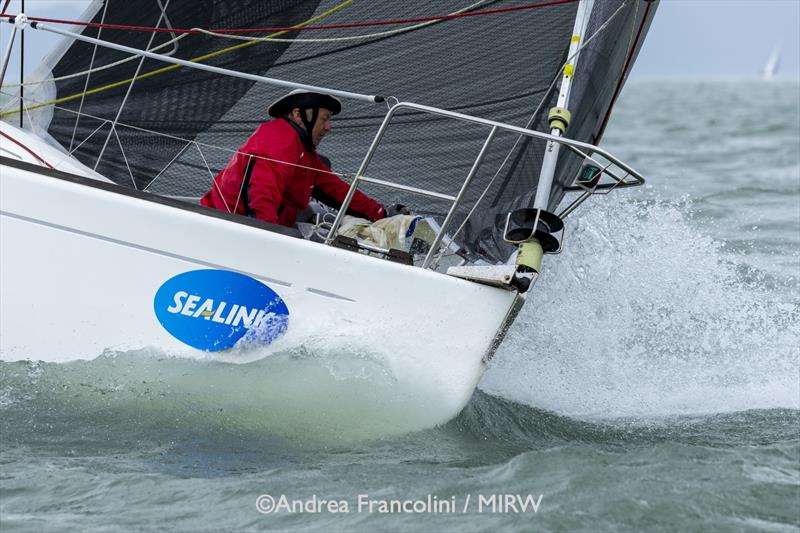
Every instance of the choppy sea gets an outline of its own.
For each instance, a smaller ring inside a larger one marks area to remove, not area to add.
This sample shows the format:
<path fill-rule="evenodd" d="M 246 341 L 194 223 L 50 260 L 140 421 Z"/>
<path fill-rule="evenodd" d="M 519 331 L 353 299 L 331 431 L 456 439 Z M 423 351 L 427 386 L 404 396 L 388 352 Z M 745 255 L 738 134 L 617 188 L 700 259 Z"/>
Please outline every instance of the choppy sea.
<path fill-rule="evenodd" d="M 564 254 L 547 258 L 545 269 L 520 317 L 466 409 L 451 423 L 421 432 L 377 439 L 272 434 L 269 424 L 240 406 L 207 401 L 205 393 L 226 387 L 192 362 L 151 357 L 144 353 L 107 353 L 93 361 L 67 364 L 0 363 L 0 527 L 1 531 L 240 530 L 319 531 L 800 531 L 800 115 L 799 82 L 633 81 L 625 88 L 602 145 L 647 175 L 648 185 L 589 200 L 569 218 Z M 392 512 L 380 503 L 403 502 Z M 259 362 L 245 372 L 257 376 Z"/>

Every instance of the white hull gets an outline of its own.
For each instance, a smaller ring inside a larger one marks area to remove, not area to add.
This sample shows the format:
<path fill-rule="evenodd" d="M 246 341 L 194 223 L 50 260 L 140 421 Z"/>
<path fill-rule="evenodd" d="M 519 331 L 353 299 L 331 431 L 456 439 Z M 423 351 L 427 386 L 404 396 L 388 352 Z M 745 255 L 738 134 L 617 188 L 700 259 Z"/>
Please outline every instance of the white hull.
<path fill-rule="evenodd" d="M 154 350 L 167 356 L 245 363 L 297 349 L 345 347 L 363 355 L 382 368 L 402 409 L 394 411 L 421 410 L 425 413 L 404 430 L 445 422 L 463 409 L 485 368 L 484 359 L 516 298 L 516 293 L 275 233 L 192 209 L 184 209 L 106 189 L 117 186 L 93 186 L 7 165 L 0 168 L 0 298 L 0 357 L 3 361 L 36 360 L 58 363 L 94 358 L 108 351 Z M 240 272 L 270 287 L 285 303 L 289 311 L 288 330 L 270 345 L 209 352 L 189 347 L 164 328 L 154 310 L 154 297 L 165 282 L 182 273 L 205 269 Z M 344 379 L 343 389 L 352 388 Z"/>

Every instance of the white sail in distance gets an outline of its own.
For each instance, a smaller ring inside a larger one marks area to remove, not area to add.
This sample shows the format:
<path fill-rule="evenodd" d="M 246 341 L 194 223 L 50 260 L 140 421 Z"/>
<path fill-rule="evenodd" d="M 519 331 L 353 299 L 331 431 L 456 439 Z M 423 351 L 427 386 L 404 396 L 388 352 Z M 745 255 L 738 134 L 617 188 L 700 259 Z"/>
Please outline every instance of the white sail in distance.
<path fill-rule="evenodd" d="M 765 80 L 773 80 L 777 73 L 780 60 L 781 50 L 780 46 L 776 45 L 773 50 L 762 72 L 762 78 Z"/>

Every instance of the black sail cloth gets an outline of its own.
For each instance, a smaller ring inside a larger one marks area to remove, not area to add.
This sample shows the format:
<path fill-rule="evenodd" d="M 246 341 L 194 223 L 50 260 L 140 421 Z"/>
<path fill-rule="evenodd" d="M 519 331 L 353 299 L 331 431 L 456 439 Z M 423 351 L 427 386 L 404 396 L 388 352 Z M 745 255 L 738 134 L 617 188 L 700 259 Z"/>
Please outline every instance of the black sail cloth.
<path fill-rule="evenodd" d="M 249 73 L 351 91 L 384 95 L 548 132 L 547 112 L 556 102 L 562 66 L 566 60 L 578 2 L 570 2 L 515 11 L 426 23 L 257 34 L 270 40 L 254 43 L 205 35 L 188 35 L 158 50 L 186 60 L 206 56 L 204 63 Z M 166 195 L 200 196 L 233 151 L 267 116 L 266 107 L 287 89 L 153 61 L 136 59 L 117 66 L 81 76 L 55 82 L 57 105 L 47 130 L 66 149 L 75 149 L 76 158 L 118 183 Z M 466 10 L 470 13 L 538 3 L 532 0 L 405 2 L 390 0 L 258 0 L 207 2 L 182 0 L 135 2 L 108 0 L 94 4 L 93 22 L 175 28 L 227 29 L 347 24 L 435 16 Z M 634 60 L 657 4 L 646 0 L 596 0 L 585 37 L 594 37 L 580 52 L 569 105 L 572 118 L 566 137 L 597 144 L 614 100 Z M 489 132 L 487 128 L 418 113 L 400 112 L 392 123 L 368 171 L 368 176 L 453 195 L 457 193 Z M 476 259 L 504 262 L 514 249 L 499 237 L 508 211 L 533 204 L 545 143 L 500 132 L 491 145 L 451 229 L 465 225 L 455 240 Z M 338 172 L 355 173 L 386 111 L 386 105 L 347 100 L 322 148 L 333 159 Z M 114 63 L 127 54 L 77 41 L 66 44 L 51 73 L 55 78 Z M 450 206 L 447 202 L 367 185 L 364 191 L 389 203 L 402 203 L 442 218 Z M 178 35 L 106 29 L 99 32 L 102 39 L 138 48 L 154 48 Z M 554 211 L 582 162 L 576 155 L 562 149 L 548 206 Z M 488 187 L 488 192 L 465 224 L 466 215 Z M 112 133 L 110 125 L 121 108 L 118 127 Z M 85 28 L 85 35 L 97 37 L 98 28 Z M 137 128 L 155 131 L 175 138 L 156 136 Z"/>

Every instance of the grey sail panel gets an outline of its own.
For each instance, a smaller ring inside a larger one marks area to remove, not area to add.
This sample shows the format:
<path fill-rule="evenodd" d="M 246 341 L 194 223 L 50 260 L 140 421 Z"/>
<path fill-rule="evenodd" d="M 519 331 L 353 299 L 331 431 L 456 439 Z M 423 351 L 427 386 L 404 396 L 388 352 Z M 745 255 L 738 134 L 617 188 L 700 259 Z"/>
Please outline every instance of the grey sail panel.
<path fill-rule="evenodd" d="M 182 37 L 173 53 L 184 60 L 215 52 L 206 63 L 277 78 L 373 94 L 381 94 L 549 132 L 545 116 L 557 97 L 558 79 L 567 54 L 577 3 L 573 2 L 502 14 L 461 18 L 428 24 L 348 28 L 287 33 L 278 36 L 293 42 L 261 42 L 254 44 L 202 35 Z M 165 64 L 146 60 L 139 71 L 148 75 L 135 81 L 119 118 L 122 124 L 153 130 L 200 143 L 200 149 L 181 140 L 167 141 L 121 125 L 107 148 L 97 169 L 117 182 L 167 195 L 198 196 L 210 187 L 212 176 L 266 116 L 266 107 L 286 89 L 180 68 L 158 72 Z M 457 192 L 489 131 L 482 127 L 416 113 L 400 112 L 367 172 L 369 176 L 450 194 Z M 513 250 L 499 238 L 499 226 L 509 209 L 532 204 L 544 148 L 542 141 L 520 141 L 516 135 L 501 134 L 494 140 L 455 220 L 463 228 L 456 240 L 475 258 L 503 262 Z M 314 24 L 334 25 L 441 15 L 462 10 L 476 2 L 450 1 L 417 3 L 376 0 L 343 4 L 339 1 L 265 1 L 200 3 L 174 0 L 166 6 L 167 22 L 176 28 L 241 28 L 286 26 L 316 19 Z M 643 23 L 650 1 L 596 1 L 588 34 L 594 33 L 619 7 L 624 6 L 586 48 L 578 64 L 571 103 L 573 119 L 567 136 L 590 143 L 597 139 L 632 50 L 632 36 Z M 319 150 L 332 159 L 335 171 L 354 174 L 386 111 L 386 106 L 349 101 Z M 58 105 L 109 120 L 115 117 L 131 84 L 121 83 L 134 76 L 138 60 L 90 76 L 90 90 L 120 84 Z M 75 154 L 90 167 L 94 165 L 110 128 L 107 124 L 85 141 L 103 121 L 81 118 L 74 139 L 75 115 L 56 109 L 49 131 L 64 147 L 85 142 Z M 105 22 L 154 26 L 162 15 L 155 0 L 150 9 L 110 0 Z M 367 186 L 366 191 L 387 203 L 398 201 L 441 217 L 450 206 L 444 202 Z M 76 42 L 54 69 L 54 76 L 88 69 L 93 47 Z M 581 161 L 562 153 L 549 205 L 554 210 Z M 103 30 L 102 38 L 141 48 L 147 47 L 151 34 Z M 82 93 L 86 77 L 57 83 L 57 98 Z M 470 12 L 532 4 L 531 0 L 481 1 Z M 95 66 L 122 59 L 122 54 L 97 48 Z M 156 36 L 151 47 L 173 37 L 169 33 Z M 483 200 L 467 221 L 469 210 L 482 194 Z"/>

